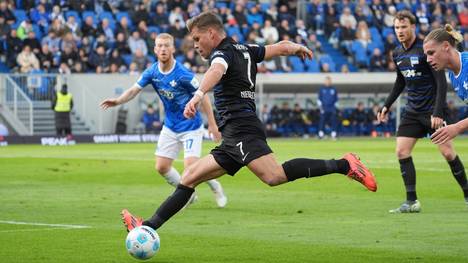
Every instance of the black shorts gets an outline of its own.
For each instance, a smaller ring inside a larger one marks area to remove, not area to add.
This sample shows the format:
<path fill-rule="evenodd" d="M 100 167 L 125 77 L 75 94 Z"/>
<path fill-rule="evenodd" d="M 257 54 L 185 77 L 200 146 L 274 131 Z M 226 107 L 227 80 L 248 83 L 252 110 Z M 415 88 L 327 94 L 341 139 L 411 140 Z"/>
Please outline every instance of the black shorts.
<path fill-rule="evenodd" d="M 211 153 L 216 161 L 229 175 L 233 175 L 240 169 L 254 160 L 264 155 L 266 155 L 272 152 L 266 141 L 266 133 L 260 120 L 256 117 L 245 117 L 228 120 L 221 130 L 223 140 L 221 144 L 213 149 Z"/>
<path fill-rule="evenodd" d="M 403 112 L 401 120 L 397 133 L 397 137 L 401 137 L 422 138 L 432 134 L 435 130 L 431 128 L 431 113 L 423 113 Z M 447 124 L 451 124 L 452 122 L 446 119 L 447 113 L 444 109 L 444 120 L 447 120 Z"/>

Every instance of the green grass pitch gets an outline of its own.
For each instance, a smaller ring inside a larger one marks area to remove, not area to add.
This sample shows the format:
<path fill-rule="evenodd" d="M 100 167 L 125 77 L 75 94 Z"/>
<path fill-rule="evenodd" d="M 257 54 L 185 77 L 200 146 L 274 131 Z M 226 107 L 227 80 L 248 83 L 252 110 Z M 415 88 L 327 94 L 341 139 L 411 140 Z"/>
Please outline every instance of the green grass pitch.
<path fill-rule="evenodd" d="M 235 177 L 225 176 L 220 179 L 229 198 L 226 209 L 218 209 L 206 183 L 198 188 L 199 201 L 175 216 L 158 231 L 161 238 L 161 250 L 150 262 L 346 262 L 468 262 L 468 209 L 463 200 L 462 194 L 439 150 L 426 139 L 417 143 L 413 157 L 417 171 L 418 193 L 423 209 L 421 214 L 389 214 L 387 210 L 397 207 L 405 197 L 398 164 L 394 153 L 395 139 L 342 139 L 337 141 L 297 140 L 271 140 L 270 144 L 281 162 L 294 157 L 327 158 L 338 158 L 348 151 L 355 151 L 376 175 L 380 189 L 375 193 L 369 192 L 363 186 L 340 175 L 332 175 L 302 180 L 272 188 L 265 185 L 246 169 L 241 170 Z M 0 148 L 0 262 L 137 262 L 126 253 L 124 242 L 126 234 L 121 223 L 119 213 L 122 208 L 127 208 L 135 214 L 148 217 L 174 189 L 154 172 L 153 154 L 154 144 L 123 144 L 119 145 L 80 145 L 64 147 L 12 146 Z M 468 138 L 459 138 L 453 144 L 468 168 Z M 204 154 L 214 145 L 205 143 Z M 89 226 L 89 228 L 72 228 L 67 225 Z M 181 171 L 182 163 L 179 159 L 175 166 Z M 68 226 L 54 226 L 48 224 L 63 224 Z M 27 222 L 23 226 L 14 222 Z"/>

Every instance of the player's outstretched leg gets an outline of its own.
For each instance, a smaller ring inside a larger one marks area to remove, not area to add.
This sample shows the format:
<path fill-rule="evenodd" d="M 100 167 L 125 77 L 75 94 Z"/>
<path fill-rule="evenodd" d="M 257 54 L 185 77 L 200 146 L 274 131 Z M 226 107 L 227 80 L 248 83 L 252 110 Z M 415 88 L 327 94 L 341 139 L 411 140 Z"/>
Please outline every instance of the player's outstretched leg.
<path fill-rule="evenodd" d="M 128 232 L 129 232 L 136 227 L 141 226 L 143 221 L 142 219 L 134 216 L 126 209 L 123 209 L 121 212 L 122 219 L 124 224 L 125 225 Z"/>
<path fill-rule="evenodd" d="M 150 219 L 144 221 L 143 224 L 156 230 L 174 215 L 182 209 L 189 200 L 193 193 L 196 186 L 201 183 L 218 177 L 224 174 L 226 171 L 219 166 L 211 154 L 200 159 L 195 163 L 187 168 L 184 172 L 184 176 L 182 177 L 181 182 L 177 187 L 174 193 L 165 200 Z"/>
<path fill-rule="evenodd" d="M 352 153 L 348 153 L 342 158 L 348 161 L 350 167 L 347 176 L 359 182 L 365 186 L 368 190 L 375 192 L 377 189 L 377 184 L 374 176 L 370 170 L 361 162 L 359 157 L 356 155 Z"/>
<path fill-rule="evenodd" d="M 226 206 L 228 200 L 227 197 L 224 192 L 223 188 L 221 184 L 218 180 L 213 179 L 206 182 L 207 183 L 214 194 L 216 202 L 218 207 L 222 208 Z"/>

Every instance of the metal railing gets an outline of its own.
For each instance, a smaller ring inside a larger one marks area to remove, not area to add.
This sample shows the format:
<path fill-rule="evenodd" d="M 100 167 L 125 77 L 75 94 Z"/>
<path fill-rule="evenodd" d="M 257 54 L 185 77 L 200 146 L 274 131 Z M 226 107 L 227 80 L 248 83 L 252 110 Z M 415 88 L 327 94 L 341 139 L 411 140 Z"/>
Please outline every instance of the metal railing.
<path fill-rule="evenodd" d="M 30 99 L 34 101 L 38 101 L 51 100 L 55 91 L 56 86 L 60 75 L 54 74 L 36 74 L 33 73 L 29 74 L 15 74 L 9 75 L 10 77 L 18 86 Z"/>
<path fill-rule="evenodd" d="M 12 121 L 21 123 L 19 125 L 25 127 L 17 127 L 20 131 L 20 133 L 28 133 L 20 135 L 32 135 L 34 131 L 33 107 L 33 103 L 31 99 L 9 75 L 4 78 L 5 84 L 5 93 L 2 100 L 3 100 L 1 104 L 3 105 L 5 112 L 8 112 L 11 118 L 15 118 Z"/>

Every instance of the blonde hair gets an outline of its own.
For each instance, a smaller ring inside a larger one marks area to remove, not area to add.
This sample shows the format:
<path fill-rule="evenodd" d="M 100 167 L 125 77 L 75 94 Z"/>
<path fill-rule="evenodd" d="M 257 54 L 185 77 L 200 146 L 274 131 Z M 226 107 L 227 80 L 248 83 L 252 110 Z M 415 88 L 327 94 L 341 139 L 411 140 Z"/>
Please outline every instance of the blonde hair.
<path fill-rule="evenodd" d="M 425 44 L 429 41 L 433 40 L 439 43 L 446 41 L 453 47 L 456 47 L 459 42 L 460 44 L 463 40 L 463 36 L 457 31 L 449 24 L 446 24 L 444 28 L 440 28 L 432 30 L 426 37 L 424 41 Z"/>
<path fill-rule="evenodd" d="M 162 34 L 158 34 L 155 40 L 156 41 L 158 39 L 166 39 L 170 40 L 171 43 L 174 47 L 174 37 L 171 35 L 167 33 L 160 33 Z"/>

